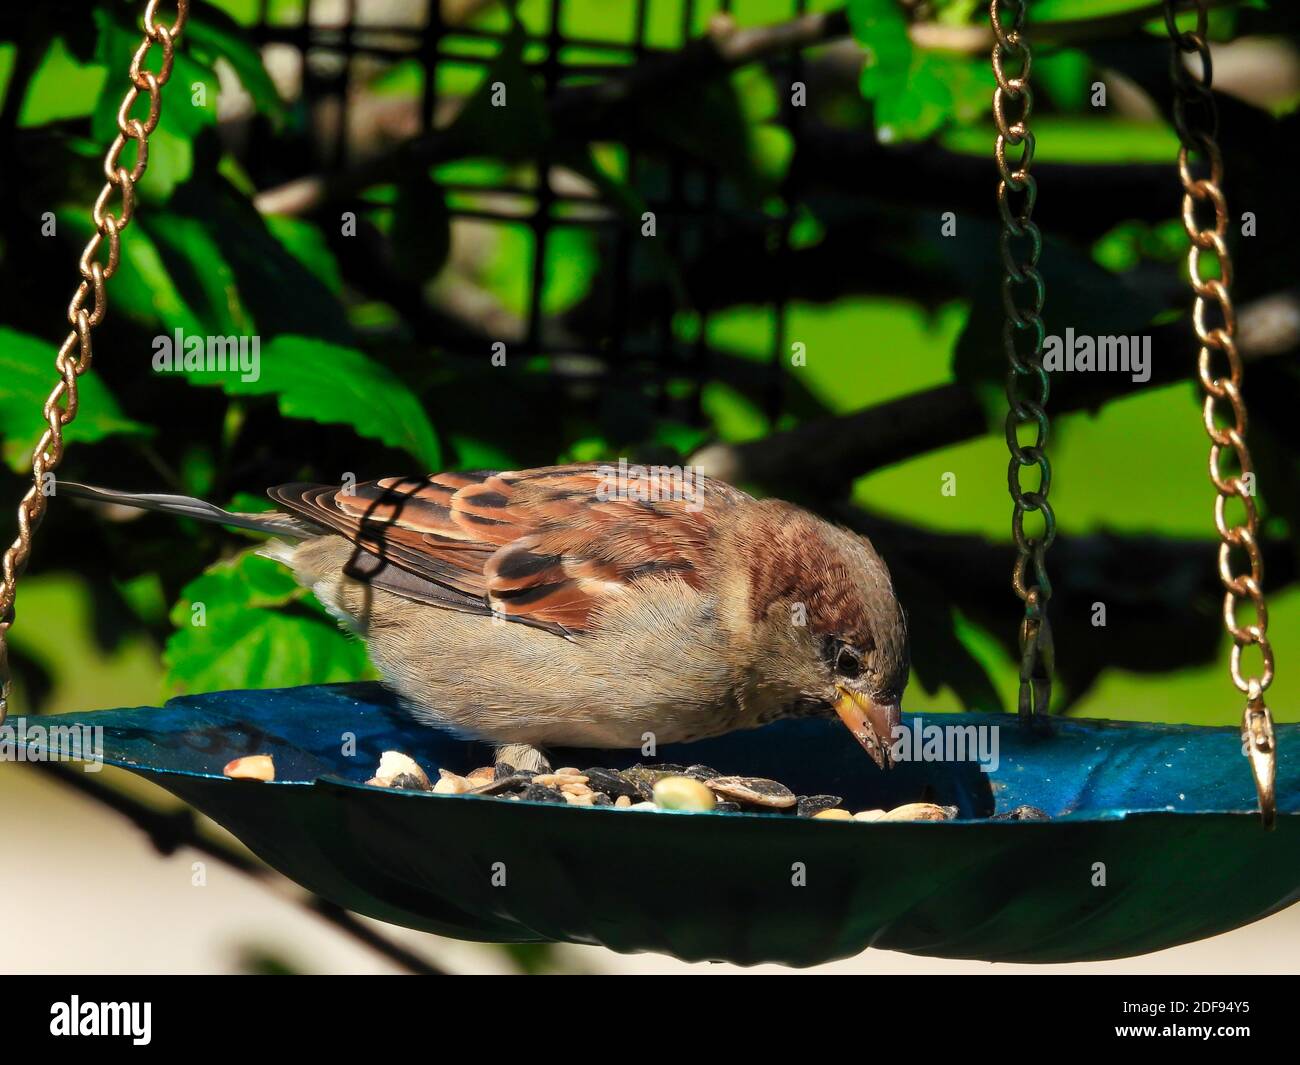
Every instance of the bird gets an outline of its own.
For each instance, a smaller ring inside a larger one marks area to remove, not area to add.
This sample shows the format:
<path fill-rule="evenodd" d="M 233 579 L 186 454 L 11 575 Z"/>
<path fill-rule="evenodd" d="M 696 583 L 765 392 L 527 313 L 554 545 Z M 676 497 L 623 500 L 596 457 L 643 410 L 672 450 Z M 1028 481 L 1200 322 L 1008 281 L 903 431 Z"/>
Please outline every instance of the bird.
<path fill-rule="evenodd" d="M 56 491 L 75 498 L 169 513 L 269 534 L 257 552 L 284 565 L 343 626 L 362 637 L 380 675 L 416 720 L 490 742 L 498 764 L 544 772 L 551 747 L 655 749 L 659 744 L 688 742 L 793 717 L 839 718 L 879 769 L 890 769 L 909 667 L 907 621 L 884 561 L 867 538 L 788 502 L 755 496 L 685 467 L 636 466 L 622 460 L 511 471 L 448 472 L 338 484 L 289 483 L 267 489 L 273 510 L 241 514 L 188 496 L 123 492 L 60 480 Z"/>

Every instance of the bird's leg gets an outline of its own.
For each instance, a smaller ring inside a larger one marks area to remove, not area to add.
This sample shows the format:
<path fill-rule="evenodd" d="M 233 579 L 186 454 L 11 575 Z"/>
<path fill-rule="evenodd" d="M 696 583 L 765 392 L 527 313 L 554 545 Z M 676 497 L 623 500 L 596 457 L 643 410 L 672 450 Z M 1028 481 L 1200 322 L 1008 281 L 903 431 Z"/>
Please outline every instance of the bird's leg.
<path fill-rule="evenodd" d="M 495 747 L 494 761 L 497 766 L 505 764 L 517 769 L 537 773 L 543 773 L 551 771 L 551 764 L 545 753 L 540 749 L 527 744 L 506 744 Z"/>

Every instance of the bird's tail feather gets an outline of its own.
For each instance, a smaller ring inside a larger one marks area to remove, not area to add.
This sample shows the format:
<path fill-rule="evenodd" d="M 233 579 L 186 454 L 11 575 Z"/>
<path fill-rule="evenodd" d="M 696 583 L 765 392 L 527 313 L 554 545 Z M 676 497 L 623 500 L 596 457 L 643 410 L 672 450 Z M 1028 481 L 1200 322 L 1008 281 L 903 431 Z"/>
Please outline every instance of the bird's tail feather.
<path fill-rule="evenodd" d="M 300 539 L 320 535 L 324 530 L 298 517 L 274 511 L 262 513 L 244 513 L 228 511 L 198 498 L 178 495 L 150 493 L 131 493 L 59 480 L 56 489 L 57 494 L 91 501 L 165 513 L 269 534 L 290 536 Z"/>

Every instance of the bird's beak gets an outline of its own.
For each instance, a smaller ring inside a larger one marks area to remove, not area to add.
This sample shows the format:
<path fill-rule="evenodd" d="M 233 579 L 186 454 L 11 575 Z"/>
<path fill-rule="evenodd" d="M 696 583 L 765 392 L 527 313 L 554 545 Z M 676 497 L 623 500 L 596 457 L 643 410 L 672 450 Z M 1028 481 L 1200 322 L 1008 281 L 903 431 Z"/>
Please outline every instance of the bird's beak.
<path fill-rule="evenodd" d="M 861 694 L 838 686 L 834 708 L 838 716 L 880 769 L 892 768 L 894 761 L 892 756 L 893 730 L 901 724 L 901 712 L 898 705 L 882 705 Z"/>

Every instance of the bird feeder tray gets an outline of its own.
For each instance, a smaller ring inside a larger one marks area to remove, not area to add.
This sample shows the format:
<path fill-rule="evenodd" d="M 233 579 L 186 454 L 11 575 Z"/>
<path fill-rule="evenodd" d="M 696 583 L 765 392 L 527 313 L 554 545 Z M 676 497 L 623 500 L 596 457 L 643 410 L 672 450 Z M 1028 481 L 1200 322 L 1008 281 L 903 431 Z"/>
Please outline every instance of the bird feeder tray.
<path fill-rule="evenodd" d="M 1300 899 L 1300 725 L 1278 726 L 1277 828 L 1261 832 L 1252 781 L 1234 728 L 1054 719 L 1031 729 L 1010 716 L 972 713 L 925 720 L 997 728 L 998 764 L 986 773 L 974 762 L 913 761 L 881 773 L 838 723 L 799 719 L 657 752 L 660 762 L 710 764 L 725 773 L 775 777 L 801 793 L 841 794 L 850 809 L 889 807 L 917 799 L 928 784 L 933 801 L 959 808 L 954 822 L 864 823 L 748 813 L 673 813 L 569 806 L 387 789 L 366 784 L 385 750 L 406 752 L 428 770 L 464 771 L 492 761 L 489 747 L 412 722 L 389 693 L 373 683 L 230 692 L 175 698 L 163 706 L 78 713 L 10 721 L 33 752 L 68 757 L 65 732 L 38 733 L 35 725 L 103 726 L 103 760 L 152 780 L 227 828 L 268 864 L 333 903 L 383 921 L 469 941 L 597 943 L 622 952 L 655 951 L 686 959 L 809 966 L 877 947 L 924 955 L 1015 962 L 1075 962 L 1135 955 L 1214 935 L 1261 918 Z M 222 766 L 250 753 L 272 755 L 277 778 L 271 783 L 227 779 Z M 623 768 L 640 760 L 639 751 L 557 751 L 558 764 Z M 1025 804 L 1050 813 L 1050 821 L 991 821 L 989 816 Z"/>

